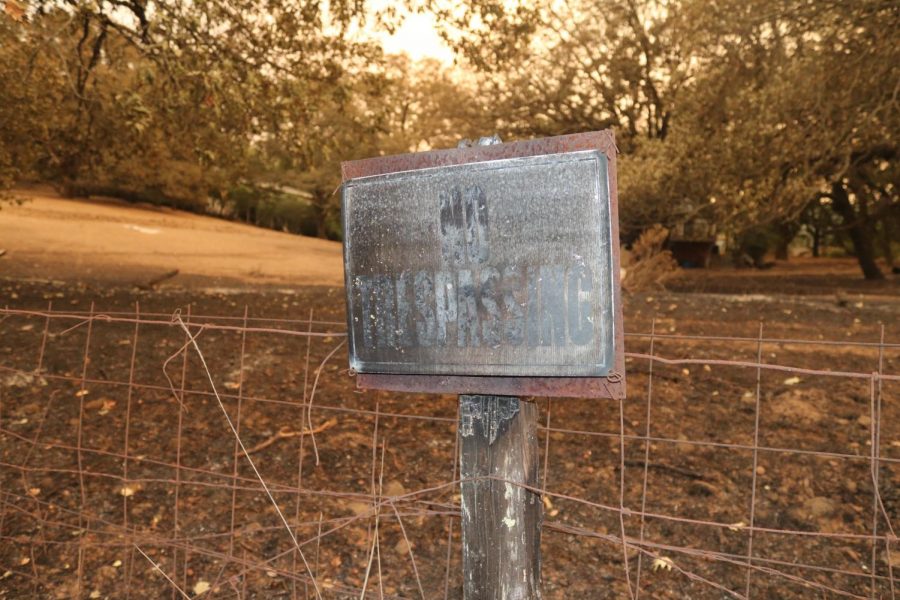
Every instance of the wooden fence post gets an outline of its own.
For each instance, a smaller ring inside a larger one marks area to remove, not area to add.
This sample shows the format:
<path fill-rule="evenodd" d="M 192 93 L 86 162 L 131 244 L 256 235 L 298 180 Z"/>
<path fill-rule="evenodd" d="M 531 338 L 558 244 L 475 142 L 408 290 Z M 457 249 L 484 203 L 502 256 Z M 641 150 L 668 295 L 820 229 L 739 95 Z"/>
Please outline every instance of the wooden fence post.
<path fill-rule="evenodd" d="M 539 494 L 523 487 L 537 488 L 539 481 L 539 454 L 537 436 L 537 408 L 534 403 L 507 396 L 460 395 L 459 442 L 462 483 L 461 490 L 464 600 L 540 600 L 541 563 L 540 542 L 542 515 L 542 502 Z"/>

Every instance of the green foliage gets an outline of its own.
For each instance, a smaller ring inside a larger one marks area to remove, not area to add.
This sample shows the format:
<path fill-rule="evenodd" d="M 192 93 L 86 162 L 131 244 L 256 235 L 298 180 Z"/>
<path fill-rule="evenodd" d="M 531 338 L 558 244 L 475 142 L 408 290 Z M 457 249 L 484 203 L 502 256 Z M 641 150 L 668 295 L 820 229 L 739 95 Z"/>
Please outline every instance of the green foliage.
<path fill-rule="evenodd" d="M 225 208 L 232 216 L 253 224 L 283 231 L 311 236 L 317 235 L 318 227 L 316 210 L 310 199 L 301 197 L 294 193 L 288 193 L 242 184 L 227 191 L 224 200 Z"/>
<path fill-rule="evenodd" d="M 802 223 L 822 239 L 850 240 L 867 276 L 878 276 L 874 255 L 891 255 L 891 233 L 897 231 L 900 118 L 896 86 L 900 78 L 900 7 L 882 0 L 850 0 L 841 3 L 798 0 L 608 0 L 536 1 L 429 0 L 408 5 L 434 11 L 467 70 L 450 72 L 432 61 L 414 64 L 404 57 L 389 57 L 354 34 L 371 15 L 364 2 L 337 0 L 326 4 L 301 0 L 206 0 L 188 3 L 96 3 L 76 0 L 63 4 L 37 0 L 22 14 L 0 14 L 0 188 L 20 178 L 50 180 L 71 193 L 106 193 L 194 210 L 226 214 L 262 226 L 332 238 L 340 236 L 339 163 L 348 159 L 456 145 L 457 140 L 497 132 L 509 140 L 614 127 L 619 151 L 622 232 L 631 241 L 656 222 L 669 227 L 694 216 L 714 221 L 734 237 L 772 229 L 781 243 Z M 379 15 L 384 28 L 396 25 L 393 6 Z"/>
<path fill-rule="evenodd" d="M 4 190 L 9 189 L 17 179 L 18 171 L 13 162 L 13 158 L 10 154 L 7 148 L 0 146 L 0 194 Z"/>
<path fill-rule="evenodd" d="M 744 230 L 738 235 L 736 248 L 737 253 L 745 255 L 752 259 L 754 265 L 759 265 L 763 264 L 766 257 L 775 247 L 779 240 L 778 234 L 772 227 L 762 226 L 756 226 Z"/>
<path fill-rule="evenodd" d="M 481 135 L 478 107 L 466 87 L 450 79 L 445 70 L 434 63 L 414 65 L 404 58 L 384 57 L 375 45 L 355 41 L 346 33 L 367 18 L 363 4 L 344 0 L 330 2 L 327 14 L 315 3 L 287 0 L 262 5 L 254 0 L 207 0 L 186 5 L 163 3 L 148 11 L 144 3 L 97 4 L 77 1 L 64 6 L 42 1 L 28 7 L 25 18 L 0 15 L 0 186 L 9 186 L 19 177 L 50 181 L 69 194 L 104 194 L 196 211 L 226 214 L 263 226 L 332 238 L 340 237 L 339 163 L 343 160 L 452 144 L 472 130 Z M 295 190 L 287 195 L 271 192 L 281 187 Z"/>
<path fill-rule="evenodd" d="M 480 72 L 479 87 L 486 92 L 500 130 L 515 135 L 552 135 L 609 127 L 615 128 L 620 152 L 620 211 L 625 235 L 631 238 L 654 222 L 670 224 L 688 212 L 712 218 L 736 236 L 765 225 L 781 228 L 804 218 L 805 208 L 825 195 L 835 200 L 829 206 L 850 236 L 866 277 L 877 277 L 870 240 L 897 205 L 898 162 L 900 47 L 896 42 L 900 11 L 897 4 L 878 0 L 811 2 L 805 0 L 631 0 L 508 2 L 501 5 L 481 1 L 433 0 L 452 29 L 448 37 Z M 499 27 L 486 26 L 485 12 Z"/>

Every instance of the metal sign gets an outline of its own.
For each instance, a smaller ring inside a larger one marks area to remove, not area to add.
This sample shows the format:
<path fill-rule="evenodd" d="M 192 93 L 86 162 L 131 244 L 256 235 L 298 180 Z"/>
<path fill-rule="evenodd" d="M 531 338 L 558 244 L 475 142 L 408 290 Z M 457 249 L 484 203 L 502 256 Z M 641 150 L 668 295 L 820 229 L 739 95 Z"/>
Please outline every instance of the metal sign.
<path fill-rule="evenodd" d="M 530 380 L 566 378 L 568 386 L 586 378 L 595 384 L 585 392 L 564 394 L 620 396 L 608 387 L 621 385 L 621 315 L 618 280 L 618 237 L 615 209 L 614 148 L 610 134 L 603 132 L 526 142 L 436 152 L 345 163 L 343 194 L 344 253 L 351 369 L 358 373 L 391 376 L 433 376 L 444 382 L 435 391 L 498 393 L 492 382 Z M 470 379 L 457 390 L 452 378 Z M 434 389 L 435 385 L 412 385 L 419 389 Z M 606 394 L 595 385 L 602 378 Z"/>

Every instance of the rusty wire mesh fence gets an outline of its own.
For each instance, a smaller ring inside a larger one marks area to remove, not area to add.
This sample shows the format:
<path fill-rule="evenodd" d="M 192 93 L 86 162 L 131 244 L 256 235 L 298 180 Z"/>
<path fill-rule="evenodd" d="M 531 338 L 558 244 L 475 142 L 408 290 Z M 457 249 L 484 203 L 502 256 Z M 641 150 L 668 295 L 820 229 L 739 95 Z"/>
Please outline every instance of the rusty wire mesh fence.
<path fill-rule="evenodd" d="M 269 598 L 459 598 L 461 585 L 455 397 L 357 391 L 345 365 L 344 323 L 306 318 L 294 320 L 258 317 L 145 312 L 138 306 L 127 312 L 4 309 L 0 316 L 0 590 L 7 597 L 87 598 L 212 597 Z M 770 337 L 761 325 L 755 337 L 703 336 L 661 332 L 656 328 L 627 334 L 628 400 L 537 399 L 541 413 L 544 597 L 629 598 L 895 598 L 900 551 L 893 523 L 900 512 L 900 344 L 886 338 L 849 342 Z"/>

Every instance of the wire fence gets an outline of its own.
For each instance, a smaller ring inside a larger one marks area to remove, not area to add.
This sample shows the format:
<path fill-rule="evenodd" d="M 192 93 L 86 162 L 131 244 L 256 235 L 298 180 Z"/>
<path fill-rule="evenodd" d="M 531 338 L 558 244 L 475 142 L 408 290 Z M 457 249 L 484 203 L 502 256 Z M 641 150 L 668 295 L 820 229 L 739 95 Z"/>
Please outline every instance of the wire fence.
<path fill-rule="evenodd" d="M 2 309 L 0 321 L 0 596 L 56 598 L 234 597 L 245 598 L 459 598 L 461 594 L 456 397 L 357 390 L 346 366 L 344 322 L 317 320 L 311 311 L 302 319 L 209 315 L 175 312 L 53 310 Z M 896 598 L 900 550 L 893 523 L 900 511 L 900 344 L 885 339 L 884 326 L 875 341 L 835 341 L 769 336 L 761 324 L 757 336 L 689 335 L 661 331 L 655 320 L 649 331 L 626 333 L 628 400 L 540 399 L 541 495 L 544 504 L 543 571 L 545 597 L 633 598 Z"/>

